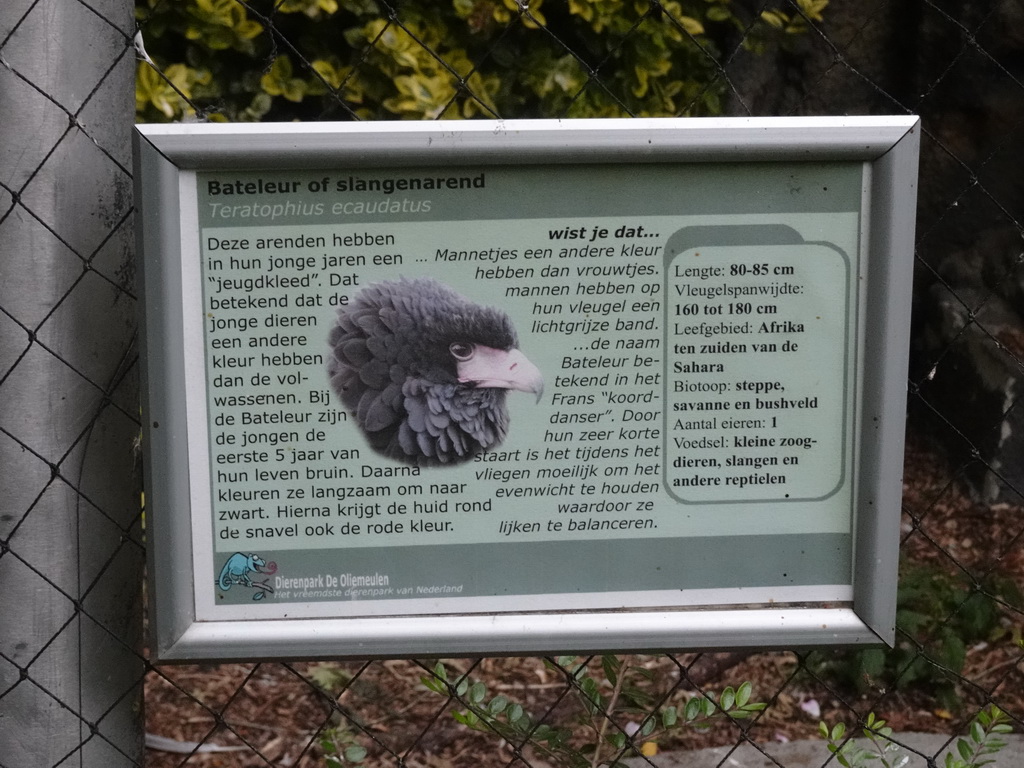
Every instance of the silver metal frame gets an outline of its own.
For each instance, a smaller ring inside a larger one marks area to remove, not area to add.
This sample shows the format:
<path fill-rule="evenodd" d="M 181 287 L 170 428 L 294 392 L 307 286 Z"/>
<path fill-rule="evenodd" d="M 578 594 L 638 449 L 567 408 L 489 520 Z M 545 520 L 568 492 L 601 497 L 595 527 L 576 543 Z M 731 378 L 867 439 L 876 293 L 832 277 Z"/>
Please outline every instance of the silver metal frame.
<path fill-rule="evenodd" d="M 895 610 L 913 242 L 920 130 L 917 117 L 834 118 L 667 119 L 405 123 L 182 125 L 138 125 L 135 135 L 136 202 L 143 296 L 143 376 L 151 651 L 160 660 L 377 657 L 763 647 L 893 643 Z M 653 609 L 299 618 L 205 621 L 197 619 L 192 571 L 185 567 L 203 538 L 194 531 L 190 512 L 196 494 L 207 493 L 208 481 L 190 471 L 189 441 L 207 428 L 188 415 L 204 407 L 202 376 L 196 376 L 185 350 L 198 343 L 183 313 L 182 240 L 197 225 L 194 211 L 183 210 L 182 194 L 196 171 L 464 165 L 714 162 L 860 161 L 869 167 L 865 238 L 871 258 L 863 290 L 868 299 L 860 355 L 863 377 L 858 399 L 862 428 L 856 444 L 853 605 L 790 604 L 772 608 L 739 605 L 743 589 L 727 607 L 682 605 Z"/>

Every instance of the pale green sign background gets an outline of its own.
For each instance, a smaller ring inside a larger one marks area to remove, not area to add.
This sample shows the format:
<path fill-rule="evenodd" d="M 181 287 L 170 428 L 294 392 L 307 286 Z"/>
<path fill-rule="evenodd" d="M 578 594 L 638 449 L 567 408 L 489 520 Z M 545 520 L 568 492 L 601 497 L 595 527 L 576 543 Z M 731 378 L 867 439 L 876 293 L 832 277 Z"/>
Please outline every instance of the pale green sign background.
<path fill-rule="evenodd" d="M 198 174 L 198 190 L 215 563 L 221 602 L 418 598 L 427 587 L 435 597 L 850 583 L 858 342 L 862 168 L 860 163 L 716 166 L 513 168 Z M 473 303 L 504 311 L 517 331 L 520 350 L 544 377 L 544 394 L 508 393 L 509 433 L 501 446 L 457 466 L 418 467 L 377 454 L 328 383 L 329 333 L 342 312 L 370 285 L 430 277 Z M 233 580 L 231 557 L 238 552 L 263 561 L 258 586 Z"/>

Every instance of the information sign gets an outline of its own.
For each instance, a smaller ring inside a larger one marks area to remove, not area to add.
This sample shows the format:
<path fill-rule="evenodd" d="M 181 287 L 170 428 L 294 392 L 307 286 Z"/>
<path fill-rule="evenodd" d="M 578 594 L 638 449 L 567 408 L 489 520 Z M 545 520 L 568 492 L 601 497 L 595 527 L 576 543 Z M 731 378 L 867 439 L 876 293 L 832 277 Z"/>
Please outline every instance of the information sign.
<path fill-rule="evenodd" d="M 144 296 L 145 435 L 155 652 L 161 659 L 335 657 L 874 643 L 892 642 L 918 125 L 915 118 L 551 121 L 489 123 L 139 126 L 136 149 Z"/>

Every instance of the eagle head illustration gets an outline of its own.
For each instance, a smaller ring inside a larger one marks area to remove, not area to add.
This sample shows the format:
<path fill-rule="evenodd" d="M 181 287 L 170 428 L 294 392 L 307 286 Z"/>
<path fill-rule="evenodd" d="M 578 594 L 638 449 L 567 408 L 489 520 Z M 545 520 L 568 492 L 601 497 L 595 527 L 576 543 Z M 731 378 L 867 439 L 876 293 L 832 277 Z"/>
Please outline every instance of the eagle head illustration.
<path fill-rule="evenodd" d="M 337 322 L 329 334 L 328 376 L 332 387 L 375 451 L 398 461 L 421 466 L 453 465 L 470 459 L 501 444 L 509 429 L 506 395 L 510 389 L 534 393 L 539 401 L 544 386 L 541 372 L 519 351 L 516 331 L 505 312 L 472 302 L 436 280 L 428 278 L 404 279 L 370 284 L 339 310 Z"/>

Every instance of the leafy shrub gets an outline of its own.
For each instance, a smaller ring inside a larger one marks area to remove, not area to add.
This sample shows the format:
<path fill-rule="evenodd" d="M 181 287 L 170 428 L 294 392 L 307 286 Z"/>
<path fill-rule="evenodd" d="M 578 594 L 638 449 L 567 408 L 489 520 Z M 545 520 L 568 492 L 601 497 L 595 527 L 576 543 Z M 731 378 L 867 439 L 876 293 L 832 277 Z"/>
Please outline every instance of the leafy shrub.
<path fill-rule="evenodd" d="M 800 0 L 778 3 L 789 10 L 767 10 L 749 19 L 728 0 L 568 0 L 546 4 L 541 0 L 520 4 L 513 0 L 408 0 L 394 5 L 378 0 L 136 0 L 136 13 L 149 55 L 165 80 L 146 63 L 139 64 L 136 94 L 139 121 L 167 121 L 192 115 L 196 104 L 203 118 L 235 121 L 313 119 L 413 119 L 491 117 L 597 117 L 720 114 L 728 87 L 721 63 L 739 45 L 758 51 L 806 31 L 808 20 L 820 20 L 828 0 Z"/>
<path fill-rule="evenodd" d="M 680 691 L 666 696 L 664 692 L 655 692 L 651 672 L 631 657 L 600 656 L 600 673 L 571 657 L 560 657 L 550 666 L 566 675 L 577 704 L 578 716 L 565 722 L 541 723 L 519 703 L 502 694 L 491 695 L 485 683 L 461 677 L 452 681 L 444 664 L 438 661 L 430 675 L 420 678 L 423 685 L 438 694 L 453 697 L 458 705 L 452 712 L 453 719 L 465 726 L 505 741 L 514 747 L 528 742 L 546 761 L 564 768 L 625 768 L 622 758 L 653 753 L 646 748 L 665 733 L 684 726 L 699 727 L 720 716 L 742 721 L 762 711 L 766 705 L 752 700 L 753 687 L 748 681 L 737 688 L 727 687 L 719 694 L 708 692 L 687 696 Z M 622 721 L 632 727 L 619 726 Z"/>
<path fill-rule="evenodd" d="M 836 758 L 838 764 L 844 768 L 866 768 L 877 764 L 882 768 L 901 768 L 909 762 L 909 757 L 902 753 L 900 746 L 892 741 L 892 730 L 884 720 L 876 719 L 874 713 L 869 713 L 862 730 L 864 744 L 846 736 L 847 730 L 844 723 L 839 723 L 831 728 L 824 722 L 819 723 L 819 733 L 827 742 L 827 748 Z M 980 711 L 969 725 L 967 737 L 957 739 L 954 750 L 947 753 L 942 764 L 944 768 L 982 768 L 995 762 L 993 755 L 998 754 L 1007 744 L 999 737 L 1012 732 L 1008 717 L 996 705 L 990 705 Z"/>

